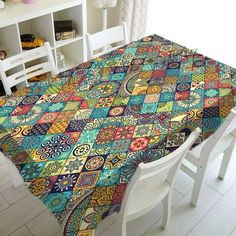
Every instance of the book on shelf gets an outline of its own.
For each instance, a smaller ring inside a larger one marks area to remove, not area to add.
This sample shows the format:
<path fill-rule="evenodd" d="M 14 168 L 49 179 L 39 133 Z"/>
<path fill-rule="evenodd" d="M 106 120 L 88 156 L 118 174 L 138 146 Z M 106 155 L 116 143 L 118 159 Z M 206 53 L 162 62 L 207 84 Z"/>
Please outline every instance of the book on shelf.
<path fill-rule="evenodd" d="M 68 32 L 73 30 L 73 25 L 72 20 L 65 20 L 61 21 L 54 21 L 54 24 L 55 32 Z"/>
<path fill-rule="evenodd" d="M 56 32 L 55 33 L 56 41 L 68 39 L 76 37 L 76 32 L 74 28 L 72 31 Z"/>

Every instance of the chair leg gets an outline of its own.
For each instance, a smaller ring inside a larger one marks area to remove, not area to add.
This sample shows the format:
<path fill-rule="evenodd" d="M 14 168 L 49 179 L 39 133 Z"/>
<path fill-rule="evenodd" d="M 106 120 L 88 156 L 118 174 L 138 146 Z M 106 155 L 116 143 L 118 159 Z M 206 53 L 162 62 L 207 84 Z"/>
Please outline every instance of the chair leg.
<path fill-rule="evenodd" d="M 206 170 L 206 164 L 204 165 L 198 166 L 197 169 L 195 180 L 192 192 L 191 203 L 194 207 L 197 205 L 198 200 L 201 188 L 205 174 Z"/>
<path fill-rule="evenodd" d="M 219 179 L 223 180 L 227 171 L 231 158 L 233 155 L 234 150 L 236 150 L 236 146 L 235 148 L 236 143 L 236 139 L 234 139 L 231 143 L 229 147 L 225 150 L 223 159 L 221 165 L 218 176 Z"/>
<path fill-rule="evenodd" d="M 7 85 L 5 85 L 4 88 L 6 95 L 11 95 L 12 93 L 11 88 Z"/>
<path fill-rule="evenodd" d="M 168 225 L 170 217 L 171 211 L 171 191 L 170 191 L 163 200 L 162 202 L 163 204 L 163 211 L 162 226 L 161 224 L 162 229 L 165 229 Z"/>

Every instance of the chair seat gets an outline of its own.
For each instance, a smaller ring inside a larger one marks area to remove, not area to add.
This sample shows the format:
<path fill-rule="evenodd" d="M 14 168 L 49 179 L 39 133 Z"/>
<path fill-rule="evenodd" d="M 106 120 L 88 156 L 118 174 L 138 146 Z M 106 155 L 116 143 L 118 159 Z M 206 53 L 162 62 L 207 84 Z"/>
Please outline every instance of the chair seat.
<path fill-rule="evenodd" d="M 132 201 L 130 201 L 128 211 L 128 221 L 131 221 L 147 213 L 161 202 L 169 191 L 169 185 L 166 181 L 162 181 L 158 184 L 157 182 L 157 185 L 153 186 L 153 183 L 146 182 L 142 184 L 137 185 L 134 190 L 132 194 Z"/>

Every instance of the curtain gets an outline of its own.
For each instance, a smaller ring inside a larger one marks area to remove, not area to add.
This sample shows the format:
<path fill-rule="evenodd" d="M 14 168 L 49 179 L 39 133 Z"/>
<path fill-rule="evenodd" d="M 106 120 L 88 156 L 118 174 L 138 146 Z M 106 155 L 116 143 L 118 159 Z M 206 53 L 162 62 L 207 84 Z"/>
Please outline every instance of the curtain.
<path fill-rule="evenodd" d="M 127 23 L 127 28 L 128 32 L 129 40 L 132 41 L 142 38 L 144 35 L 146 30 L 147 12 L 147 8 L 148 0 L 121 0 L 120 19 L 120 23 L 124 21 Z"/>

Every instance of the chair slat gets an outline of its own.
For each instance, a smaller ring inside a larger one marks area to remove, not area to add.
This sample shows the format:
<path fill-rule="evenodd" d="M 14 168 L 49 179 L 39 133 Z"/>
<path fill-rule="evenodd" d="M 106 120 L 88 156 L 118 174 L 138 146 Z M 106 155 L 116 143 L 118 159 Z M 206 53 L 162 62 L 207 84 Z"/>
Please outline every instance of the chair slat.
<path fill-rule="evenodd" d="M 88 51 L 88 58 L 91 59 L 95 57 L 100 56 L 112 50 L 114 50 L 120 47 L 125 44 L 128 44 L 127 29 L 125 21 L 124 23 L 123 21 L 122 25 L 118 26 L 108 29 L 92 34 L 86 34 L 86 40 Z M 120 45 L 107 49 L 106 45 L 107 46 L 112 46 L 110 45 L 115 43 L 117 43 Z M 95 51 L 99 49 L 102 49 L 102 52 L 96 53 Z"/>
<path fill-rule="evenodd" d="M 27 85 L 27 79 L 31 78 L 38 75 L 45 73 L 50 72 L 54 75 L 56 73 L 56 69 L 53 57 L 50 46 L 48 42 L 45 42 L 45 45 L 41 47 L 27 51 L 24 52 L 6 59 L 0 61 L 0 73 L 4 88 L 5 91 L 7 95 L 11 95 L 11 87 L 15 86 L 16 85 L 25 81 Z M 26 67 L 26 63 L 34 61 L 41 58 L 46 58 L 47 62 L 41 63 L 38 64 L 24 69 Z M 13 69 L 17 71 L 17 72 L 14 73 L 8 76 L 6 72 L 10 70 Z M 22 66 L 22 70 L 20 71 L 16 68 L 20 66 Z"/>

